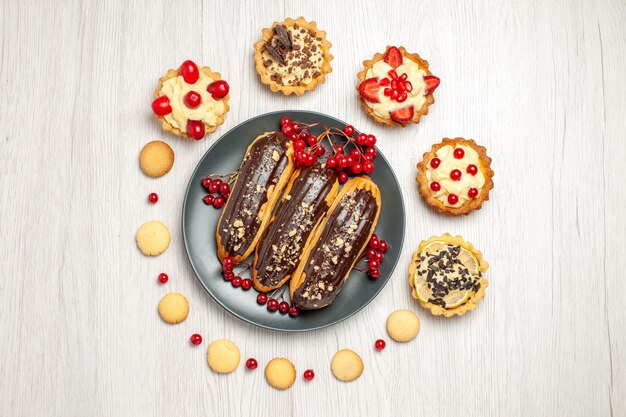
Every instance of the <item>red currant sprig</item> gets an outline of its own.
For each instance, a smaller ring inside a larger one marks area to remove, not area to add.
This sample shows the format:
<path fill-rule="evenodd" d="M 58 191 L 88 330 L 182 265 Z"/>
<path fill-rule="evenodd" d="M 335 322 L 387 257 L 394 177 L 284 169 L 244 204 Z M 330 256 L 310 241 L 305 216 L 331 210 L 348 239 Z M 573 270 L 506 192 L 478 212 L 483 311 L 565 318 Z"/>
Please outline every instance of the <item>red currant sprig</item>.
<path fill-rule="evenodd" d="M 314 165 L 318 160 L 318 158 L 324 155 L 325 151 L 318 138 L 310 133 L 310 128 L 316 125 L 309 125 L 297 122 L 293 122 L 287 117 L 281 118 L 281 132 L 289 138 L 293 142 L 294 154 L 294 161 L 296 168 L 300 169 L 306 167 Z"/>
<path fill-rule="evenodd" d="M 214 208 L 219 209 L 223 207 L 230 194 L 231 189 L 231 185 L 237 177 L 237 173 L 227 175 L 210 175 L 202 179 L 201 183 L 202 187 L 210 194 L 203 197 L 203 202 L 207 205 L 212 205 Z M 226 182 L 218 177 L 220 177 L 227 177 Z M 219 178 L 212 178 L 217 177 Z"/>
<path fill-rule="evenodd" d="M 379 268 L 384 259 L 384 253 L 386 253 L 388 249 L 388 244 L 385 240 L 381 240 L 376 234 L 373 234 L 370 239 L 365 255 L 368 265 L 368 275 L 370 278 L 377 279 L 380 277 L 380 272 Z"/>

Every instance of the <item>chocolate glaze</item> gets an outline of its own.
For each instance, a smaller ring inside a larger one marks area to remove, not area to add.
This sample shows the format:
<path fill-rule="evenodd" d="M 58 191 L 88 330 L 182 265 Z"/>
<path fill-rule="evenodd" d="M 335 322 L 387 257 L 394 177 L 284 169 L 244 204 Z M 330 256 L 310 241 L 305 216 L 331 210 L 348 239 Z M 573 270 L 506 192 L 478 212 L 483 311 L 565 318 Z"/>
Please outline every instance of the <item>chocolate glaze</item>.
<path fill-rule="evenodd" d="M 337 171 L 330 168 L 325 168 L 319 163 L 313 166 L 305 168 L 299 171 L 288 194 L 284 196 L 275 214 L 275 218 L 265 230 L 258 247 L 255 267 L 257 280 L 266 287 L 275 287 L 287 276 L 293 272 L 304 249 L 305 243 L 310 233 L 319 220 L 325 213 L 329 206 L 325 199 L 337 181 Z"/>
<path fill-rule="evenodd" d="M 263 204 L 268 201 L 267 190 L 269 186 L 277 184 L 289 162 L 286 152 L 288 147 L 289 139 L 279 132 L 273 132 L 258 139 L 252 144 L 241 165 L 238 177 L 232 189 L 223 213 L 217 228 L 224 249 L 230 256 L 241 255 L 245 254 L 259 231 L 262 221 L 259 217 L 259 211 Z"/>
<path fill-rule="evenodd" d="M 318 309 L 331 304 L 344 285 L 345 279 L 368 239 L 379 208 L 375 198 L 370 191 L 363 189 L 357 189 L 344 195 L 339 203 L 329 215 L 318 241 L 314 245 L 303 271 L 305 275 L 305 280 L 294 292 L 291 302 L 301 309 Z"/>

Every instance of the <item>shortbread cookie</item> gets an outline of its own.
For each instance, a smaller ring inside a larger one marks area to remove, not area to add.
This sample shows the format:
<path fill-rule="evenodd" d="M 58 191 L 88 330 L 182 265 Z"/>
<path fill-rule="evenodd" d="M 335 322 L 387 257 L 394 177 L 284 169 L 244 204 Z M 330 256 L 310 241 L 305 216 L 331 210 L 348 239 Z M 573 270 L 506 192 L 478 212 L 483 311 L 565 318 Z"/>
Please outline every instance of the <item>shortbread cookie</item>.
<path fill-rule="evenodd" d="M 137 244 L 142 253 L 147 256 L 157 256 L 164 252 L 169 246 L 171 239 L 169 231 L 166 225 L 159 221 L 149 221 L 142 225 L 137 232 L 136 237 Z"/>
<path fill-rule="evenodd" d="M 419 332 L 420 326 L 419 318 L 411 311 L 406 309 L 402 309 L 391 313 L 388 317 L 386 325 L 389 336 L 397 342 L 406 342 L 411 340 L 416 337 Z"/>
<path fill-rule="evenodd" d="M 352 350 L 346 349 L 342 349 L 335 353 L 331 362 L 331 369 L 335 377 L 339 380 L 347 382 L 350 382 L 357 379 L 362 373 L 364 369 L 364 365 L 360 356 Z"/>
<path fill-rule="evenodd" d="M 185 296 L 177 292 L 170 292 L 163 297 L 159 303 L 158 308 L 159 314 L 163 321 L 169 324 L 176 324 L 182 322 L 187 318 L 189 311 L 189 304 Z"/>
<path fill-rule="evenodd" d="M 240 353 L 239 349 L 232 341 L 225 339 L 220 339 L 212 342 L 209 346 L 207 352 L 207 358 L 210 368 L 217 373 L 230 373 L 237 369 L 240 362 Z"/>
<path fill-rule="evenodd" d="M 268 383 L 273 387 L 280 390 L 284 390 L 290 388 L 296 380 L 296 371 L 295 367 L 288 359 L 282 358 L 273 358 L 267 365 L 265 369 L 265 377 Z"/>
<path fill-rule="evenodd" d="M 144 146 L 140 154 L 139 160 L 142 171 L 147 175 L 151 177 L 161 177 L 170 171 L 174 163 L 175 155 L 171 147 L 166 143 L 162 141 L 152 141 Z"/>

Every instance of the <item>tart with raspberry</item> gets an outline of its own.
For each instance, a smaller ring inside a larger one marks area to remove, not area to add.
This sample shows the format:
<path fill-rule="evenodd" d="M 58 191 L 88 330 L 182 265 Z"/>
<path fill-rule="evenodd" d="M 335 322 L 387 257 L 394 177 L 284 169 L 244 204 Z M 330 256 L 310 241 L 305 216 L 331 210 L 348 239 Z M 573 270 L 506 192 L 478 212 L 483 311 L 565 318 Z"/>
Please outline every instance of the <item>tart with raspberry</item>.
<path fill-rule="evenodd" d="M 454 237 L 447 233 L 441 236 L 434 236 L 420 243 L 418 250 L 413 255 L 409 271 L 409 283 L 412 289 L 412 296 L 420 301 L 421 305 L 429 310 L 433 315 L 449 317 L 456 315 L 461 316 L 477 307 L 478 302 L 484 298 L 485 290 L 489 284 L 488 280 L 483 276 L 489 265 L 483 258 L 482 253 L 460 236 Z"/>
<path fill-rule="evenodd" d="M 289 18 L 282 22 L 275 22 L 271 28 L 263 28 L 261 36 L 261 40 L 255 43 L 255 66 L 263 84 L 268 85 L 272 92 L 281 92 L 285 95 L 295 94 L 299 96 L 315 89 L 317 85 L 325 82 L 325 76 L 332 71 L 330 63 L 333 57 L 330 53 L 331 43 L 327 41 L 325 32 L 318 29 L 315 22 L 307 22 L 302 16 L 294 20 Z"/>
<path fill-rule="evenodd" d="M 472 211 L 480 209 L 483 202 L 489 199 L 489 192 L 494 186 L 492 178 L 494 173 L 490 166 L 491 160 L 487 155 L 485 148 L 476 144 L 474 140 L 470 140 L 458 137 L 453 139 L 445 138 L 439 143 L 432 146 L 431 151 L 425 153 L 422 161 L 417 166 L 419 172 L 416 179 L 419 185 L 419 192 L 429 205 L 440 212 L 455 216 L 468 214 Z"/>
<path fill-rule="evenodd" d="M 205 134 L 214 132 L 218 126 L 224 122 L 224 116 L 229 110 L 229 84 L 216 72 L 212 72 L 209 67 L 198 67 L 192 60 L 187 60 L 177 69 L 170 69 L 159 81 L 159 85 L 155 92 L 156 99 L 152 103 L 152 109 L 156 117 L 162 124 L 162 128 L 179 136 L 199 140 L 204 138 Z"/>
<path fill-rule="evenodd" d="M 359 80 L 357 87 L 361 103 L 367 114 L 374 118 L 376 122 L 390 126 L 399 126 L 406 127 L 408 123 L 419 123 L 421 116 L 428 113 L 428 107 L 434 103 L 433 93 L 440 83 L 440 79 L 430 73 L 428 62 L 422 59 L 416 54 L 409 54 L 404 47 L 388 46 L 384 54 L 376 53 L 372 59 L 363 62 L 364 68 L 357 76 Z"/>

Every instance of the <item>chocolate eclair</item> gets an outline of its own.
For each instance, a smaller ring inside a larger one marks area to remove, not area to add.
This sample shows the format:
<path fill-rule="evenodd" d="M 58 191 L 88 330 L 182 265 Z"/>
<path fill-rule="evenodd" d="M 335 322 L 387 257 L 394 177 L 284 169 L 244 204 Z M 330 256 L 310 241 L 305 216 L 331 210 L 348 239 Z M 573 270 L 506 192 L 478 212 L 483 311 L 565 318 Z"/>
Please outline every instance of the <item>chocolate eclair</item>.
<path fill-rule="evenodd" d="M 236 180 L 218 223 L 216 233 L 218 256 L 220 260 L 228 256 L 232 257 L 236 265 L 246 259 L 253 251 L 264 229 L 267 225 L 273 210 L 294 169 L 293 154 L 293 148 L 290 140 L 280 132 L 266 132 L 256 138 L 249 146 L 244 157 Z"/>
<path fill-rule="evenodd" d="M 319 223 L 336 196 L 338 188 L 337 171 L 318 163 L 312 166 L 304 168 L 295 172 L 291 178 L 275 214 L 263 233 L 261 240 L 256 249 L 252 272 L 253 286 L 259 291 L 266 292 L 278 288 L 288 281 L 296 267 L 299 259 L 305 248 L 305 244 L 314 227 Z"/>
<path fill-rule="evenodd" d="M 381 207 L 380 191 L 374 182 L 367 177 L 356 177 L 345 184 L 335 199 L 323 220 L 310 235 L 300 261 L 291 278 L 290 287 L 291 300 L 294 305 L 305 310 L 317 309 L 330 305 L 343 287 L 352 269 L 367 246 L 379 218 Z"/>

